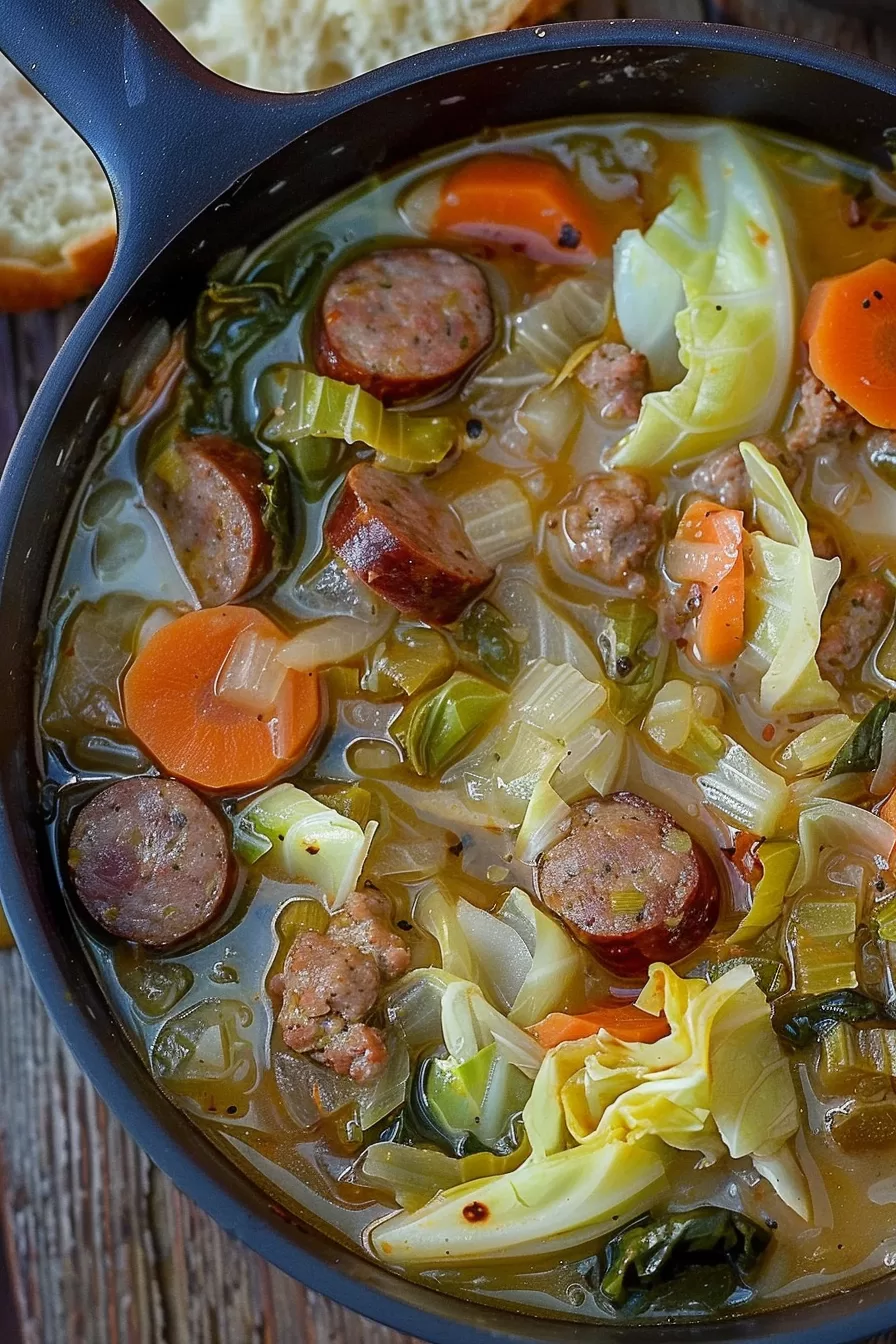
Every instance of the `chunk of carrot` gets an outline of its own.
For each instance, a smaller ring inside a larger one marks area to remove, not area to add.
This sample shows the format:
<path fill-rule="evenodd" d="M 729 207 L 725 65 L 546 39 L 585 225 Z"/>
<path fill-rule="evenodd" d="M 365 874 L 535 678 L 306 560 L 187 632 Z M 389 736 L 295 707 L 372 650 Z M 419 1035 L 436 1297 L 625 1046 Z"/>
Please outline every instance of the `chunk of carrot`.
<path fill-rule="evenodd" d="M 608 1005 L 585 1013 L 573 1015 L 561 1013 L 553 1013 L 529 1028 L 529 1033 L 547 1050 L 565 1042 L 587 1038 L 603 1028 L 622 1041 L 652 1043 L 668 1035 L 670 1030 L 666 1017 L 649 1014 L 633 1005 Z"/>
<path fill-rule="evenodd" d="M 820 281 L 812 289 L 802 322 L 801 335 L 809 350 L 809 364 L 815 376 L 839 398 L 851 406 L 874 425 L 883 428 L 896 428 L 896 261 L 880 259 L 852 272 Z"/>
<path fill-rule="evenodd" d="M 321 717 L 321 694 L 317 673 L 288 671 L 272 711 L 260 715 L 237 707 L 215 693 L 218 676 L 238 636 L 249 628 L 266 638 L 286 639 L 269 617 L 251 607 L 221 606 L 188 613 L 157 630 L 138 654 L 123 681 L 123 705 L 128 728 L 165 772 L 208 791 L 235 792 L 260 786 L 279 775 L 305 753 L 314 739 Z"/>
<path fill-rule="evenodd" d="M 700 582 L 701 604 L 696 623 L 695 647 L 703 663 L 711 667 L 726 666 L 735 660 L 743 650 L 745 627 L 745 571 L 743 549 L 743 515 L 739 510 L 727 509 L 711 501 L 699 500 L 689 506 L 680 521 L 676 534 L 676 541 L 704 544 L 719 548 L 720 554 L 727 551 L 727 557 L 721 568 L 726 571 L 709 582 Z"/>
<path fill-rule="evenodd" d="M 610 251 L 610 239 L 599 220 L 596 211 L 571 176 L 560 164 L 541 158 L 516 154 L 489 154 L 465 160 L 446 177 L 432 224 L 433 233 L 459 235 L 521 248 L 532 260 L 583 265 Z"/>

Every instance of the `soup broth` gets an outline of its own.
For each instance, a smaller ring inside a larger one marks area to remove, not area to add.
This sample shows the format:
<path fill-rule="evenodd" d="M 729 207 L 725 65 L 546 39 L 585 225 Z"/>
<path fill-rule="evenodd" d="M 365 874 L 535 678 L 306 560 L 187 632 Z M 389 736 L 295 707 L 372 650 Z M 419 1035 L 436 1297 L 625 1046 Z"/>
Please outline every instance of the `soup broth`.
<path fill-rule="evenodd" d="M 896 524 L 896 448 L 887 427 L 813 373 L 826 315 L 798 327 L 816 283 L 869 267 L 871 305 L 896 246 L 892 179 L 818 147 L 713 121 L 601 119 L 483 135 L 329 202 L 252 253 L 224 260 L 185 330 L 153 332 L 76 500 L 46 607 L 38 731 L 58 876 L 111 1006 L 161 1089 L 288 1210 L 445 1292 L 573 1319 L 757 1310 L 880 1275 L 896 1262 L 892 830 L 896 753 L 893 531 Z M 117 781 L 171 778 L 201 801 L 195 821 L 180 794 L 143 794 L 135 808 L 137 867 L 123 876 L 104 791 Z M 606 1245 L 641 1219 L 680 1220 L 672 1259 L 653 1272 Z M 427 1201 L 472 1179 L 458 1230 L 426 1232 Z M 694 1252 L 686 1215 L 710 1208 L 734 1216 Z M 206 686 L 214 621 L 235 620 Z M 406 295 L 443 316 L 430 327 L 399 307 Z M 335 956 L 352 992 L 318 980 Z M 504 1173 L 533 1181 L 515 1209 Z M 728 1088 L 735 1058 L 751 1087 Z"/>

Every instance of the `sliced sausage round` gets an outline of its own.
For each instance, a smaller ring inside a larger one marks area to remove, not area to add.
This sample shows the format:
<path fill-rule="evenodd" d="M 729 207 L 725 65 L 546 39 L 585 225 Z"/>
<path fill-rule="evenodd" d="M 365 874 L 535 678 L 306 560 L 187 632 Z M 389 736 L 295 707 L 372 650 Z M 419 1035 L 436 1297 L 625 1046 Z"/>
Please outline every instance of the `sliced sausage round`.
<path fill-rule="evenodd" d="M 494 331 L 494 314 L 486 280 L 476 264 L 445 249 L 404 247 L 370 253 L 347 265 L 335 275 L 324 295 L 317 330 L 316 363 L 319 373 L 362 387 L 387 403 L 419 397 L 451 384 L 491 343 Z"/>
<path fill-rule="evenodd" d="M 202 799 L 180 781 L 145 776 L 121 780 L 102 790 L 80 811 L 71 834 L 68 863 L 75 890 L 86 910 L 111 934 L 152 947 L 165 948 L 198 931 L 218 914 L 229 897 L 231 866 L 225 827 Z"/>
<path fill-rule="evenodd" d="M 325 539 L 347 566 L 385 600 L 401 611 L 433 625 L 451 624 L 492 579 L 493 571 L 478 558 L 460 523 L 448 504 L 412 477 L 390 472 L 368 463 L 357 463 L 349 472 L 336 505 L 325 527 Z"/>
<path fill-rule="evenodd" d="M 605 965 L 621 975 L 641 975 L 652 961 L 675 962 L 693 951 L 713 928 L 719 913 L 720 893 L 718 878 L 706 852 L 666 811 L 633 793 L 621 792 L 605 798 L 591 797 L 573 805 L 570 830 L 540 858 L 537 872 L 538 896 Z"/>
<path fill-rule="evenodd" d="M 259 453 L 218 435 L 207 435 L 172 446 L 151 469 L 144 489 L 147 501 L 164 526 L 175 554 L 202 607 L 211 607 L 233 602 L 260 583 L 273 563 L 273 541 L 264 523 L 263 466 Z"/>

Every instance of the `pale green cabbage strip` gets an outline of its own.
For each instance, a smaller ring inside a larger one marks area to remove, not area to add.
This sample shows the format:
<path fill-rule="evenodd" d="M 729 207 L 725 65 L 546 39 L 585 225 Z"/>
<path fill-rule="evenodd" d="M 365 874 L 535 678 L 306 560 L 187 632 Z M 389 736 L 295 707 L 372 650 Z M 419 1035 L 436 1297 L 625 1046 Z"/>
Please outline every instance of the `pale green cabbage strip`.
<path fill-rule="evenodd" d="M 687 304 L 675 319 L 680 361 L 687 371 L 684 379 L 668 390 L 645 396 L 638 422 L 613 455 L 614 465 L 655 469 L 696 458 L 738 438 L 768 431 L 776 418 L 789 383 L 795 334 L 793 287 L 784 231 L 765 175 L 742 132 L 722 126 L 701 143 L 701 192 L 684 179 L 678 182 L 672 202 L 657 217 L 645 236 L 647 245 L 680 275 Z M 634 320 L 626 311 L 620 318 L 623 328 Z"/>

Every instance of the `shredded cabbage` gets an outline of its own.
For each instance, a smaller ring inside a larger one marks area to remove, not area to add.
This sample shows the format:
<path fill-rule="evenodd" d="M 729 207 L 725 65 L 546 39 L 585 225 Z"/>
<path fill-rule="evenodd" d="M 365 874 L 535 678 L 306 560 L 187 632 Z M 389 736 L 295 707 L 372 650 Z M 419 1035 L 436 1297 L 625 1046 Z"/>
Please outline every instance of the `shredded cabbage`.
<path fill-rule="evenodd" d="M 254 862 L 264 853 L 269 854 L 290 880 L 314 882 L 323 892 L 332 911 L 338 910 L 357 885 L 377 826 L 377 821 L 370 821 L 364 829 L 355 821 L 341 814 L 292 784 L 284 783 L 264 792 L 237 815 L 234 822 L 235 845 L 239 850 L 241 832 L 246 832 L 254 838 Z"/>
<path fill-rule="evenodd" d="M 614 247 L 614 296 L 615 312 L 625 343 L 644 354 L 648 360 L 654 390 L 667 390 L 683 379 L 685 371 L 681 363 L 675 327 L 676 317 L 687 306 L 680 272 L 655 250 L 640 231 L 632 229 L 621 233 Z"/>
<path fill-rule="evenodd" d="M 414 1212 L 442 1190 L 487 1177 L 515 1171 L 529 1153 L 525 1143 L 507 1157 L 500 1157 L 490 1152 L 474 1153 L 461 1158 L 451 1157 L 433 1148 L 385 1141 L 372 1144 L 365 1151 L 361 1166 L 364 1183 L 389 1191 L 401 1207 Z"/>
<path fill-rule="evenodd" d="M 836 708 L 840 700 L 834 686 L 822 680 L 815 659 L 821 632 L 821 614 L 840 572 L 840 560 L 821 560 L 813 554 L 807 522 L 777 468 L 766 461 L 751 444 L 742 443 L 741 451 L 755 496 L 758 518 L 768 535 L 750 534 L 752 573 L 747 583 L 746 606 L 747 641 L 763 670 L 760 692 L 760 710 L 769 714 L 782 709 L 792 713 Z"/>
<path fill-rule="evenodd" d="M 551 786 L 546 780 L 540 780 L 533 791 L 516 839 L 515 856 L 530 865 L 565 832 L 571 813 L 570 807 Z"/>
<path fill-rule="evenodd" d="M 412 471 L 422 470 L 441 462 L 457 440 L 458 428 L 450 417 L 426 417 L 385 409 L 381 402 L 360 387 L 306 371 L 297 365 L 279 364 L 267 369 L 260 382 L 259 397 L 261 412 L 258 433 L 264 441 L 273 445 L 288 444 L 309 436 L 365 443 L 393 470 Z"/>
<path fill-rule="evenodd" d="M 608 714 L 597 720 L 587 723 L 567 743 L 567 752 L 556 771 L 551 782 L 553 787 L 563 800 L 569 804 L 592 790 L 604 794 L 611 791 L 621 765 L 626 741 L 625 729 Z"/>
<path fill-rule="evenodd" d="M 688 371 L 684 379 L 670 390 L 647 394 L 637 424 L 614 455 L 615 465 L 656 469 L 702 455 L 738 437 L 767 431 L 777 416 L 789 382 L 795 333 L 793 289 L 785 236 L 769 184 L 744 135 L 726 125 L 701 142 L 700 192 L 684 179 L 678 182 L 672 202 L 656 219 L 645 237 L 651 249 L 680 275 L 687 304 L 676 320 L 681 362 Z"/>
<path fill-rule="evenodd" d="M 780 776 L 757 760 L 739 744 L 726 737 L 727 749 L 712 772 L 697 779 L 707 803 L 740 829 L 767 837 L 775 835 L 788 802 L 788 786 Z"/>
<path fill-rule="evenodd" d="M 542 659 L 555 664 L 568 663 L 593 682 L 600 683 L 604 680 L 601 664 L 592 646 L 573 623 L 557 611 L 540 593 L 538 577 L 534 567 L 520 565 L 502 576 L 491 599 L 512 625 L 527 634 L 520 647 L 524 661 Z"/>

